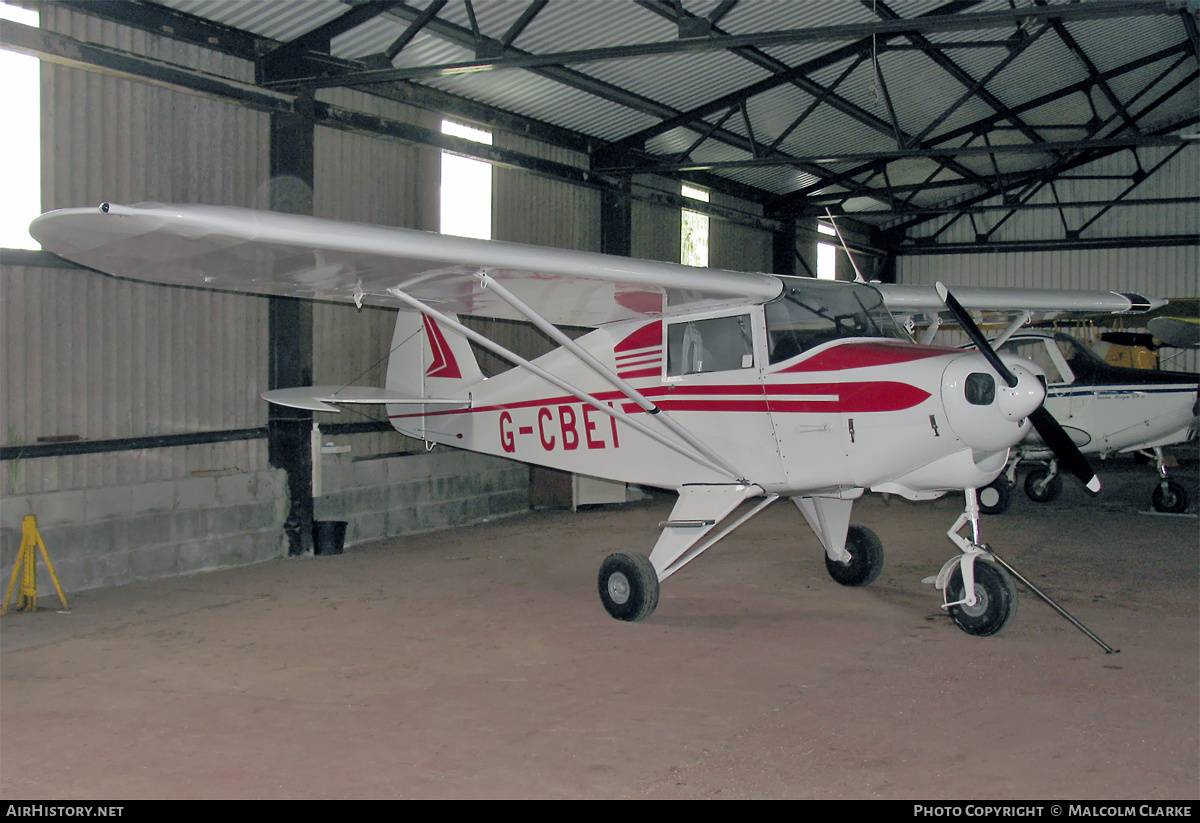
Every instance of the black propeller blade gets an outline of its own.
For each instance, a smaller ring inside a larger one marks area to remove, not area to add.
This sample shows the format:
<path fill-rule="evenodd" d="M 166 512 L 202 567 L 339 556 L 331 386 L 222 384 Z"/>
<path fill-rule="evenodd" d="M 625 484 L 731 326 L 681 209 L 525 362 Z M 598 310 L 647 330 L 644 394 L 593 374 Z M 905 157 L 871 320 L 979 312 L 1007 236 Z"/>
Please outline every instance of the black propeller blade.
<path fill-rule="evenodd" d="M 1092 470 L 1087 460 L 1059 423 L 1043 404 L 1030 414 L 1029 419 L 1043 441 L 1064 467 L 1078 478 L 1091 493 L 1098 493 L 1101 486 L 1099 479 Z M 1006 366 L 968 313 L 940 281 L 936 286 L 939 297 L 980 352 L 1011 389 L 1018 384 L 1017 376 Z"/>
<path fill-rule="evenodd" d="M 970 315 L 942 283 L 938 282 L 936 287 L 939 297 L 948 309 L 976 347 L 997 373 L 1007 384 L 1010 388 L 1017 386 L 1018 378 L 1006 366 L 987 340 Z"/>

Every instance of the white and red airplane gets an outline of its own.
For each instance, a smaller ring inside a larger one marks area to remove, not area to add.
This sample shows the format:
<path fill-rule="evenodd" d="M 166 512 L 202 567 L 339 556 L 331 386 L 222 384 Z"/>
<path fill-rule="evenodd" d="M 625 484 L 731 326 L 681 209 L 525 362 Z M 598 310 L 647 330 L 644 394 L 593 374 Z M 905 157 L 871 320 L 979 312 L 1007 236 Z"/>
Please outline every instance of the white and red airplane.
<path fill-rule="evenodd" d="M 396 430 L 422 440 L 596 477 L 675 490 L 679 497 L 651 553 L 615 552 L 602 563 L 597 589 L 612 617 L 637 622 L 653 613 L 661 582 L 782 496 L 794 502 L 823 545 L 829 574 L 846 586 L 872 583 L 882 568 L 883 548 L 871 529 L 850 523 L 853 503 L 868 490 L 920 500 L 964 490 L 966 508 L 947 534 L 960 550 L 935 578 L 953 621 L 970 634 L 991 635 L 1003 628 L 1016 609 L 1015 590 L 1009 576 L 982 542 L 976 493 L 1003 471 L 1010 451 L 1035 426 L 1063 463 L 1095 491 L 1100 485 L 1074 444 L 1042 406 L 1046 391 L 1037 365 L 982 345 L 979 352 L 914 344 L 891 313 L 948 308 L 969 330 L 976 327 L 961 302 L 979 310 L 1015 302 L 1033 311 L 1137 311 L 1162 303 L 1111 292 L 963 290 L 957 300 L 942 289 L 871 285 L 726 271 L 229 208 L 197 206 L 104 206 L 56 211 L 35 219 L 30 232 L 47 250 L 92 268 L 122 277 L 253 293 L 400 307 L 384 389 L 346 386 L 304 387 L 267 392 L 269 402 L 323 411 L 354 403 L 383 403 Z M 531 321 L 561 347 L 529 362 L 458 322 L 461 314 Z M 519 367 L 490 378 L 482 375 L 469 343 L 490 349 Z M 595 330 L 573 341 L 555 325 L 588 326 Z"/>

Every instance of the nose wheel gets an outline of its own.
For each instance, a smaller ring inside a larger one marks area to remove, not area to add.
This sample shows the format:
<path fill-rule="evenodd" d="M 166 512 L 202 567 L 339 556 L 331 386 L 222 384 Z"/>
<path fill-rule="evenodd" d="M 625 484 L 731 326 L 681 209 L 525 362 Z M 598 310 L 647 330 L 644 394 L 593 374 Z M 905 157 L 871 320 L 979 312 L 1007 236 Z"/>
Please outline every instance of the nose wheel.
<path fill-rule="evenodd" d="M 1186 488 L 1176 481 L 1172 480 L 1163 480 L 1154 489 L 1152 496 L 1152 505 L 1156 511 L 1164 513 L 1182 513 L 1186 511 L 1188 503 L 1188 496 Z"/>
<path fill-rule="evenodd" d="M 944 608 L 958 627 L 968 634 L 983 637 L 995 635 L 1005 628 L 1016 614 L 1017 598 L 1014 578 L 1061 616 L 1093 640 L 1109 655 L 1118 651 L 1107 644 L 1040 589 L 980 542 L 980 507 L 975 489 L 966 489 L 966 508 L 947 535 L 961 550 L 962 554 L 948 561 L 936 577 L 926 579 L 944 592 Z M 971 528 L 970 539 L 958 533 L 969 524 Z"/>
<path fill-rule="evenodd" d="M 980 524 L 981 503 L 976 489 L 965 489 L 966 508 L 946 535 L 958 546 L 962 553 L 945 564 L 936 579 L 930 579 L 944 594 L 944 608 L 958 627 L 968 634 L 983 637 L 995 635 L 1008 625 L 1016 614 L 1017 598 L 1015 584 L 1006 571 L 993 561 L 989 549 L 981 543 Z M 968 525 L 970 529 L 969 537 L 959 534 Z"/>
<path fill-rule="evenodd" d="M 1165 456 L 1161 447 L 1156 447 L 1148 453 L 1154 459 L 1156 471 L 1159 477 L 1159 483 L 1153 490 L 1151 501 L 1155 510 L 1162 513 L 1182 513 L 1186 511 L 1189 503 L 1187 490 L 1183 485 L 1169 478 L 1167 473 Z"/>
<path fill-rule="evenodd" d="M 961 565 L 952 574 L 946 588 L 946 599 L 949 604 L 946 609 L 954 623 L 966 633 L 982 637 L 991 636 L 1000 632 L 1015 616 L 1017 608 L 1017 595 L 1015 585 L 1007 573 L 988 560 L 978 557 L 974 561 L 973 576 L 974 604 L 967 604 L 963 573 Z"/>

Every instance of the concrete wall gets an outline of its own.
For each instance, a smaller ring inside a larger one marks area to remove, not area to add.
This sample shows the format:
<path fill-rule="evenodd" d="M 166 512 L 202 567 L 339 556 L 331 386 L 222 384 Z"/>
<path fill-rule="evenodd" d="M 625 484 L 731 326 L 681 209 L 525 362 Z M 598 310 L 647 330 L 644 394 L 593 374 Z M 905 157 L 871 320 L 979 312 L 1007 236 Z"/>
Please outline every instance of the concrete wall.
<path fill-rule="evenodd" d="M 322 494 L 314 499 L 314 517 L 318 520 L 347 520 L 346 545 L 402 534 L 432 531 L 519 513 L 529 510 L 529 466 L 512 461 L 439 447 L 432 452 L 355 460 L 346 454 L 322 455 Z"/>
<path fill-rule="evenodd" d="M 282 556 L 286 552 L 282 527 L 287 505 L 284 475 L 280 469 L 249 472 L 232 470 L 207 472 L 177 480 L 0 496 L 0 569 L 6 587 L 21 543 L 23 517 L 33 514 L 63 589 L 68 592 L 242 565 Z M 317 520 L 348 520 L 347 546 L 383 537 L 445 529 L 529 510 L 529 467 L 502 459 L 439 448 L 433 452 L 354 460 L 348 455 L 323 455 L 324 494 L 315 500 Z M 54 595 L 53 583 L 38 553 L 38 597 Z"/>
<path fill-rule="evenodd" d="M 32 513 L 63 589 L 68 592 L 246 564 L 281 555 L 286 495 L 282 470 L 267 470 L 255 472 L 214 472 L 177 480 L 10 495 L 0 497 L 0 561 L 6 586 L 21 542 L 23 517 Z M 40 595 L 54 593 L 53 584 L 38 554 L 38 588 Z"/>

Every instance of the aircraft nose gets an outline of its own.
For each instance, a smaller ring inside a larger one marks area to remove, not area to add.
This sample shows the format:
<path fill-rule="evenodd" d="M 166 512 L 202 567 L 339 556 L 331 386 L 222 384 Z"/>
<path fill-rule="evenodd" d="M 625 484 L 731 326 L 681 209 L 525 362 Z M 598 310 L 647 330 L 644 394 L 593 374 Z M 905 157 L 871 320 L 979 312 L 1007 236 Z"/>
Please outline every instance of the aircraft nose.
<path fill-rule="evenodd" d="M 1029 416 L 1042 404 L 1046 392 L 1045 387 L 1034 371 L 1014 362 L 1017 358 L 1005 357 L 1005 366 L 1017 378 L 1015 386 L 1009 386 L 982 354 L 970 353 L 956 358 L 949 363 L 943 375 L 941 391 L 943 405 L 951 428 L 964 443 L 981 452 L 993 452 L 1007 449 L 1019 442 L 1030 427 Z"/>
<path fill-rule="evenodd" d="M 1019 365 L 1009 364 L 1009 370 L 1018 379 L 1015 386 L 1008 386 L 1004 380 L 999 380 L 999 392 L 997 398 L 998 409 L 1005 419 L 1014 422 L 1024 420 L 1042 404 L 1046 396 L 1046 387 L 1036 375 Z"/>

